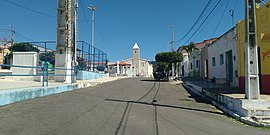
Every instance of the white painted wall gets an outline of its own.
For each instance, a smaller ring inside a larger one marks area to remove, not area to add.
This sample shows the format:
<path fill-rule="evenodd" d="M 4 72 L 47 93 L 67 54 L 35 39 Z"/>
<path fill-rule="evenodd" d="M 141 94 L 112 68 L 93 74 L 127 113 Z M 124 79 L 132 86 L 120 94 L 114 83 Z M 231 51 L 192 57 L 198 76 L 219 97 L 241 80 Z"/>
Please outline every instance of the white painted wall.
<path fill-rule="evenodd" d="M 193 51 L 191 55 L 191 58 L 189 60 L 190 66 L 189 64 L 190 77 L 194 77 L 194 73 L 196 78 L 200 78 L 200 74 L 201 66 L 200 67 L 201 63 L 201 51 L 199 50 L 195 50 L 197 51 Z M 196 65 L 197 63 L 196 62 L 198 59 L 199 63 L 198 68 Z M 192 69 L 191 66 L 191 62 L 192 64 Z"/>
<path fill-rule="evenodd" d="M 36 67 L 38 63 L 38 56 L 36 52 L 13 52 L 13 65 L 20 66 L 31 66 Z M 37 68 L 28 68 L 16 67 L 12 67 L 12 74 L 15 75 L 35 75 L 37 70 Z M 14 80 L 34 80 L 34 76 L 16 76 L 14 77 L 10 77 Z"/>
<path fill-rule="evenodd" d="M 238 78 L 236 74 L 238 69 L 237 54 L 237 37 L 236 28 L 233 28 L 218 39 L 216 41 L 209 45 L 208 50 L 208 57 L 209 63 L 208 61 L 209 73 L 209 79 L 211 79 L 214 77 L 218 79 L 225 79 L 226 81 L 226 52 L 232 50 L 233 64 L 233 81 L 231 84 L 231 85 L 236 86 L 238 86 Z M 223 54 L 224 60 L 224 64 L 220 65 L 220 54 Z M 215 57 L 216 64 L 213 68 L 212 63 L 212 58 Z M 234 58 L 235 56 L 235 60 Z"/>
<path fill-rule="evenodd" d="M 190 69 L 189 66 L 190 68 L 189 64 L 189 60 L 188 53 L 182 53 L 183 57 L 183 61 L 179 64 L 179 73 L 178 71 L 179 75 L 180 76 L 184 77 L 188 77 Z M 184 66 L 184 75 L 182 76 L 182 66 Z"/>

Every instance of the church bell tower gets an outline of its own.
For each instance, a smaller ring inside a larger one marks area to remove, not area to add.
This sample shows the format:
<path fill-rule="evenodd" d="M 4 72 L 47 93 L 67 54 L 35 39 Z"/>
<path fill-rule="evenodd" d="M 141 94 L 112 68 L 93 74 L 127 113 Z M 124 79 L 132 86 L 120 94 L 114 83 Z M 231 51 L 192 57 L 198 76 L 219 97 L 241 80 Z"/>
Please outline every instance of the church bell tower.
<path fill-rule="evenodd" d="M 132 64 L 133 62 L 134 73 L 139 76 L 140 70 L 140 62 L 139 64 L 140 58 L 140 49 L 137 43 L 135 43 L 132 50 Z"/>

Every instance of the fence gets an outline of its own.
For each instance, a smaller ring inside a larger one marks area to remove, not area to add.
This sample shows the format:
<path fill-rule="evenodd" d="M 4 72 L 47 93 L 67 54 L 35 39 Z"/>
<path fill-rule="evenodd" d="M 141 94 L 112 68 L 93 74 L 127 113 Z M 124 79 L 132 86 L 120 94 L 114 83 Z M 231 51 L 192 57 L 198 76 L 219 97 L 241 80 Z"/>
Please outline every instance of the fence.
<path fill-rule="evenodd" d="M 50 78 L 48 77 L 61 76 L 71 76 L 72 80 L 71 83 L 74 83 L 77 72 L 76 68 L 69 69 L 63 68 L 57 68 L 49 67 L 48 63 L 43 61 L 42 66 L 22 66 L 16 65 L 0 64 L 0 66 L 10 67 L 19 69 L 21 70 L 30 69 L 26 71 L 28 72 L 27 73 L 22 71 L 21 73 L 4 74 L 0 74 L 0 77 L 5 77 L 9 76 L 16 77 L 23 77 L 22 81 L 23 80 L 26 79 L 28 80 L 30 79 L 26 77 L 34 77 L 29 80 L 37 81 L 38 81 L 42 82 L 42 87 L 45 87 L 45 83 L 47 88 L 48 87 Z M 55 74 L 56 69 L 57 70 L 65 70 L 63 71 L 71 70 L 71 74 Z M 52 77 L 51 79 L 53 79 Z"/>
<path fill-rule="evenodd" d="M 77 41 L 77 46 L 76 50 L 77 54 L 76 53 L 78 65 L 78 70 L 97 71 L 104 71 L 104 70 L 107 66 L 107 61 L 108 63 L 107 57 L 107 53 L 106 53 L 84 41 Z M 55 62 L 55 56 L 56 42 L 54 41 L 46 41 L 42 42 L 26 42 L 33 45 L 39 49 L 40 50 L 39 55 L 40 53 L 40 60 L 43 61 L 50 62 L 48 63 L 54 64 Z"/>

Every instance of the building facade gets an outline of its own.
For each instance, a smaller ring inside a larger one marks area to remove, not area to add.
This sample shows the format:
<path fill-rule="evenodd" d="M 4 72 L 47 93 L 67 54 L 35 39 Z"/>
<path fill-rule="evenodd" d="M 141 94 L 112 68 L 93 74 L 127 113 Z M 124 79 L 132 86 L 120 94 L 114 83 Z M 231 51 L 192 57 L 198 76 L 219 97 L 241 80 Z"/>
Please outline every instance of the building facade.
<path fill-rule="evenodd" d="M 180 63 L 178 69 L 179 69 L 178 74 L 179 72 L 179 76 L 186 77 L 203 78 L 201 74 L 202 69 L 201 66 L 201 52 L 202 48 L 216 40 L 216 38 L 210 38 L 212 39 L 205 40 L 201 42 L 197 43 L 194 44 L 197 49 L 193 50 L 189 57 L 189 55 L 186 51 L 181 48 L 183 47 L 179 47 L 178 50 L 183 56 L 183 62 Z"/>
<path fill-rule="evenodd" d="M 132 58 L 127 59 L 120 62 L 116 62 L 116 64 L 112 63 L 113 64 L 109 64 L 109 73 L 112 74 L 123 75 L 133 77 L 153 77 L 153 65 L 146 59 L 140 58 L 140 49 L 137 43 L 135 43 L 132 49 Z"/>
<path fill-rule="evenodd" d="M 238 64 L 237 43 L 237 34 L 236 27 L 234 27 L 228 31 L 211 44 L 208 45 L 208 62 L 204 62 L 204 63 L 208 63 L 208 71 L 209 79 L 213 79 L 218 83 L 225 83 L 229 84 L 233 86 L 238 86 Z"/>

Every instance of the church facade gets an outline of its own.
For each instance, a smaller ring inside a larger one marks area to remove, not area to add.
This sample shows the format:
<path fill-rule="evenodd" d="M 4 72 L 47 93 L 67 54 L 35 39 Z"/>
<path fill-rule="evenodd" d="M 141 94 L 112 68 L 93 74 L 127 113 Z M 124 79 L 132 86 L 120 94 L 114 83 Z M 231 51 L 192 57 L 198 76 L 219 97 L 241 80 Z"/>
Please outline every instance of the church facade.
<path fill-rule="evenodd" d="M 132 58 L 127 59 L 120 62 L 118 61 L 119 62 L 109 64 L 109 73 L 115 73 L 118 75 L 123 75 L 133 77 L 137 76 L 138 77 L 153 77 L 153 65 L 146 59 L 140 58 L 140 49 L 137 43 L 135 43 L 132 49 Z"/>

